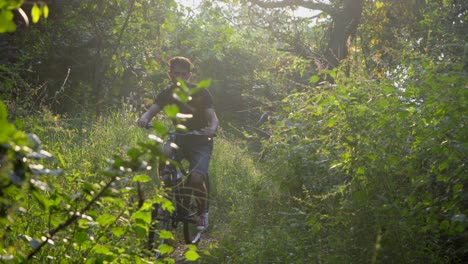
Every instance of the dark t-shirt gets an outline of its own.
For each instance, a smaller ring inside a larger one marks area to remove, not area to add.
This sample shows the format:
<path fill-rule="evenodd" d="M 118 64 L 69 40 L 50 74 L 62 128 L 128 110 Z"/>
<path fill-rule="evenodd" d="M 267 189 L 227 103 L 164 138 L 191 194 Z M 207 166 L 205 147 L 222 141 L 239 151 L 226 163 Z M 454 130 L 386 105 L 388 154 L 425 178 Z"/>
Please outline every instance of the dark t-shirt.
<path fill-rule="evenodd" d="M 162 108 L 161 109 L 168 105 L 174 104 L 178 106 L 180 113 L 185 114 L 190 114 L 194 116 L 192 118 L 188 118 L 184 120 L 179 120 L 181 124 L 187 127 L 187 131 L 199 130 L 208 126 L 208 122 L 207 117 L 205 113 L 206 109 L 213 108 L 213 100 L 211 94 L 207 89 L 203 89 L 192 95 L 192 99 L 187 103 L 182 103 L 173 97 L 173 90 L 177 86 L 173 86 L 159 93 L 153 102 Z"/>

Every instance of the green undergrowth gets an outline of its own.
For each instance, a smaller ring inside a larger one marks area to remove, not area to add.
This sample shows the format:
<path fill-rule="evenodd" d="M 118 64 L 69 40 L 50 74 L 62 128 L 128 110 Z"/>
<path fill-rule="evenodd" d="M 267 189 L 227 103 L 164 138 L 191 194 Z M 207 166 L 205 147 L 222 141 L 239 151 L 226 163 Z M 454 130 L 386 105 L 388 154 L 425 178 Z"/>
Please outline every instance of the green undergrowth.
<path fill-rule="evenodd" d="M 264 193 L 268 193 L 273 189 L 264 183 L 269 182 L 281 191 L 269 195 L 273 206 L 263 206 L 253 195 L 248 198 L 250 213 L 242 213 L 240 208 L 231 220 L 231 236 L 225 238 L 216 260 L 227 263 L 462 263 L 468 252 L 464 246 L 468 240 L 467 201 L 466 191 L 467 179 L 466 167 L 467 147 L 466 119 L 467 107 L 466 77 L 460 65 L 434 64 L 409 61 L 405 68 L 421 70 L 404 80 L 399 72 L 384 79 L 367 79 L 364 72 L 348 78 L 342 76 L 337 84 L 323 84 L 314 90 L 292 94 L 281 102 L 280 110 L 272 127 L 273 135 L 264 147 L 262 167 Z"/>
<path fill-rule="evenodd" d="M 2 259 L 17 262 L 33 261 L 40 263 L 99 263 L 118 261 L 124 263 L 150 261 L 150 255 L 146 251 L 146 242 L 150 218 L 150 211 L 152 203 L 164 201 L 162 194 L 154 177 L 154 165 L 152 170 L 141 162 L 147 150 L 158 146 L 146 139 L 151 131 L 142 129 L 135 126 L 136 117 L 132 112 L 116 111 L 96 120 L 87 120 L 81 117 L 75 118 L 55 115 L 45 110 L 39 115 L 24 119 L 16 125 L 26 132 L 35 134 L 40 139 L 33 148 L 46 159 L 39 164 L 33 159 L 23 159 L 20 165 L 30 168 L 24 182 L 15 189 L 9 188 L 5 193 L 13 202 L 8 209 L 7 221 L 2 221 L 2 227 L 6 230 L 2 235 L 3 241 L 1 245 Z M 14 149 L 29 151 L 33 146 L 19 147 Z"/>
<path fill-rule="evenodd" d="M 16 206 L 21 212 L 14 215 L 8 244 L 14 243 L 16 237 L 27 237 L 32 240 L 23 239 L 17 242 L 18 246 L 12 253 L 27 255 L 48 231 L 65 222 L 69 213 L 84 207 L 103 187 L 110 178 L 103 171 L 108 165 L 108 159 L 128 156 L 127 150 L 145 141 L 151 131 L 135 127 L 136 114 L 122 110 L 111 113 L 96 120 L 55 115 L 44 109 L 40 115 L 26 119 L 16 124 L 24 131 L 35 134 L 41 139 L 41 148 L 50 152 L 54 158 L 45 162 L 45 167 L 63 169 L 63 174 L 54 176 L 41 176 L 48 189 L 41 193 L 42 202 L 28 195 Z M 263 246 L 256 241 L 267 239 L 274 242 L 279 234 L 284 233 L 281 227 L 282 223 L 293 224 L 285 212 L 277 211 L 281 205 L 281 192 L 266 172 L 250 155 L 244 143 L 221 134 L 215 138 L 215 145 L 210 170 L 210 234 L 217 242 L 211 244 L 209 248 L 199 249 L 200 261 L 216 262 L 231 258 L 236 262 L 251 259 L 253 248 L 249 245 Z M 145 256 L 146 231 L 145 224 L 139 225 L 139 221 L 147 221 L 148 211 L 137 210 L 138 194 L 131 174 L 122 176 L 114 191 L 117 196 L 102 197 L 76 223 L 54 235 L 51 243 L 40 250 L 34 257 L 38 261 L 48 261 L 52 263 L 74 262 L 78 259 L 85 259 L 89 263 L 98 263 L 102 261 L 113 261 L 120 257 L 122 264 L 133 258 L 148 261 L 156 261 Z M 141 182 L 145 195 L 146 201 L 143 208 L 151 203 L 151 197 L 158 192 L 153 183 Z M 244 248 L 247 258 L 238 258 L 239 254 L 238 250 Z M 285 245 L 277 244 L 278 248 L 272 250 L 278 250 Z M 298 246 L 294 241 L 290 248 Z M 276 221 L 277 216 L 281 218 L 280 222 Z M 157 182 L 153 174 L 151 179 Z"/>
<path fill-rule="evenodd" d="M 314 90 L 292 94 L 282 101 L 271 129 L 273 136 L 262 143 L 261 158 L 250 152 L 247 143 L 220 132 L 216 140 L 210 168 L 210 236 L 216 241 L 207 248 L 198 249 L 199 263 L 461 263 L 466 255 L 467 227 L 466 165 L 467 159 L 467 106 L 466 77 L 459 66 L 409 63 L 407 69 L 424 68 L 403 81 L 398 82 L 402 75 L 398 73 L 385 79 L 376 80 L 365 77 L 365 73 L 349 78 L 343 76 L 337 84 L 323 84 Z M 31 241 L 17 242 L 16 237 L 40 239 L 43 234 L 63 221 L 71 210 L 70 205 L 82 209 L 103 186 L 110 177 L 101 171 L 108 165 L 108 159 L 131 158 L 140 154 L 138 150 L 128 151 L 146 138 L 149 132 L 134 126 L 137 114 L 123 110 L 111 113 L 97 120 L 75 119 L 43 111 L 41 115 L 24 121 L 19 126 L 27 132 L 38 134 L 42 141 L 42 147 L 52 153 L 55 159 L 45 164 L 51 167 L 61 167 L 64 174 L 43 179 L 54 191 L 44 190 L 44 195 L 26 196 L 20 201 L 14 223 L 9 226 L 9 250 L 26 252 L 30 251 Z M 59 262 L 66 255 L 70 260 L 93 259 L 96 263 L 107 261 L 133 262 L 151 261 L 143 256 L 151 199 L 147 199 L 141 210 L 137 205 L 138 194 L 130 177 L 130 184 L 119 181 L 122 188 L 115 188 L 116 195 L 100 200 L 89 212 L 89 218 L 85 217 L 56 237 L 55 244 L 43 248 L 36 258 L 42 261 L 49 259 Z M 148 195 L 159 193 L 144 176 L 138 178 Z"/>
<path fill-rule="evenodd" d="M 211 203 L 215 210 L 210 209 L 210 214 L 212 234 L 218 240 L 217 247 L 210 251 L 209 255 L 202 259 L 202 263 L 286 263 L 300 263 L 318 252 L 304 251 L 305 245 L 308 249 L 312 238 L 304 235 L 309 230 L 305 224 L 306 215 L 298 209 L 292 207 L 291 197 L 281 190 L 280 186 L 274 178 L 268 173 L 272 170 L 258 162 L 256 157 L 251 155 L 243 142 L 225 138 L 216 139 L 214 154 L 210 171 L 211 187 Z"/>
<path fill-rule="evenodd" d="M 220 245 L 205 261 L 209 263 L 462 263 L 468 254 L 465 244 L 468 240 L 467 171 L 467 105 L 466 76 L 460 65 L 407 60 L 405 66 L 409 73 L 397 71 L 379 80 L 367 78 L 365 72 L 348 77 L 341 75 L 338 84 L 323 84 L 314 90 L 292 94 L 281 102 L 275 124 L 269 128 L 274 132 L 270 140 L 263 144 L 262 162 L 255 162 L 247 150 L 227 144 L 215 164 L 218 180 L 222 179 L 223 195 L 215 196 L 223 209 L 220 219 L 227 215 L 220 232 Z"/>
<path fill-rule="evenodd" d="M 248 149 L 243 142 L 226 136 L 222 132 L 215 139 L 215 145 L 210 168 L 210 235 L 216 242 L 211 244 L 209 248 L 200 249 L 201 262 L 216 263 L 269 262 L 290 257 L 298 259 L 304 258 L 303 251 L 294 235 L 303 232 L 295 227 L 304 226 L 304 213 L 290 210 L 290 203 L 268 173 L 249 153 Z M 60 193 L 54 194 L 58 203 L 66 206 L 67 200 L 57 198 L 60 194 L 77 195 L 88 184 L 102 186 L 109 177 L 100 173 L 107 165 L 107 160 L 117 155 L 126 155 L 126 150 L 145 140 L 150 132 L 134 126 L 136 116 L 133 112 L 118 111 L 96 120 L 88 120 L 55 115 L 46 110 L 38 117 L 32 118 L 20 124 L 25 131 L 37 134 L 41 140 L 42 148 L 52 152 L 54 160 L 46 162 L 48 166 L 64 169 L 64 174 L 47 179 L 52 188 L 60 189 Z M 140 252 L 145 248 L 145 230 L 124 228 L 125 222 L 131 220 L 138 197 L 134 184 L 129 184 L 120 194 L 119 201 L 127 210 L 119 211 L 108 205 L 107 197 L 91 210 L 90 217 L 96 219 L 104 215 L 111 220 L 122 213 L 119 223 L 109 224 L 104 228 L 87 228 L 85 220 L 80 221 L 73 229 L 64 231 L 58 235 L 54 247 L 45 247 L 41 251 L 37 259 L 49 259 L 53 262 L 65 261 L 61 255 L 65 250 L 70 261 L 82 257 L 112 260 L 120 254 L 124 254 L 126 260 L 132 254 L 143 256 Z M 17 224 L 14 228 L 18 235 L 25 233 L 32 237 L 37 237 L 49 224 L 46 219 L 32 215 L 27 214 L 23 216 L 36 217 L 28 221 L 21 215 L 17 215 Z M 148 183 L 142 183 L 147 199 L 156 190 Z M 21 204 L 29 211 L 40 205 L 32 200 Z M 57 226 L 64 217 L 57 217 L 64 212 L 56 212 L 57 218 L 51 224 Z M 77 206 L 86 204 L 90 197 L 80 202 L 75 200 Z M 24 252 L 29 252 L 26 244 L 21 247 Z M 114 230 L 111 238 L 104 233 Z M 138 244 L 139 249 L 128 250 Z M 83 240 L 91 239 L 89 243 Z"/>

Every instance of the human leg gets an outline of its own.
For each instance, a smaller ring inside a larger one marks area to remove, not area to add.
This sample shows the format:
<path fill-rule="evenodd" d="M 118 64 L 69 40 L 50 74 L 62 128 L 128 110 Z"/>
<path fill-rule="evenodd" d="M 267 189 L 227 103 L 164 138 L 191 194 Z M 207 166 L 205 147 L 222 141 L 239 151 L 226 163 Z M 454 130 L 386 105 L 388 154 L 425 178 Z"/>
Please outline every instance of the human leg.
<path fill-rule="evenodd" d="M 197 203 L 197 212 L 199 216 L 199 220 L 198 229 L 202 230 L 207 228 L 208 222 L 208 209 L 207 211 L 208 193 L 207 178 L 209 164 L 213 147 L 212 142 L 207 142 L 207 144 L 200 144 L 193 148 L 189 156 L 190 168 L 189 186 L 193 189 L 193 193 L 196 199 Z"/>
<path fill-rule="evenodd" d="M 197 211 L 199 215 L 206 212 L 207 189 L 207 186 L 205 181 L 205 177 L 204 173 L 201 172 L 196 170 L 197 171 L 192 171 L 190 175 L 189 186 L 193 189 L 195 197 L 197 198 L 197 203 L 198 209 Z"/>

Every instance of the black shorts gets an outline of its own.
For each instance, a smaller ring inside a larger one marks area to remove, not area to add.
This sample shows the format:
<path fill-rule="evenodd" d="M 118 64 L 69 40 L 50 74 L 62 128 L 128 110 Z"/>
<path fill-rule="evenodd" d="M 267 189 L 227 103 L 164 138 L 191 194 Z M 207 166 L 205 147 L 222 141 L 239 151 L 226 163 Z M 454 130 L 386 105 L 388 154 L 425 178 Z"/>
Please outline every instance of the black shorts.
<path fill-rule="evenodd" d="M 179 147 L 176 151 L 175 159 L 178 163 L 185 159 L 189 162 L 189 174 L 195 171 L 205 176 L 208 174 L 208 170 L 211 157 L 213 149 L 213 139 L 203 136 L 191 135 L 186 136 L 176 136 L 174 143 Z"/>

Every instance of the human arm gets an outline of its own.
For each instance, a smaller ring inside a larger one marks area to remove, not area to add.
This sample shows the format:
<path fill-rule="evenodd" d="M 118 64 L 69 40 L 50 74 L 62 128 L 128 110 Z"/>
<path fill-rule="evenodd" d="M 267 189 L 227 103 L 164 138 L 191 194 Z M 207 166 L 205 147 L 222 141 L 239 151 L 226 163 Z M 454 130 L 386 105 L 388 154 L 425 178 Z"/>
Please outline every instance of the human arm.
<path fill-rule="evenodd" d="M 141 117 L 137 122 L 138 126 L 142 127 L 146 127 L 153 117 L 158 114 L 161 110 L 161 107 L 156 103 L 155 103 L 150 106 L 150 107 Z"/>
<path fill-rule="evenodd" d="M 215 112 L 214 108 L 207 108 L 205 111 L 206 118 L 208 121 L 208 126 L 203 129 L 202 130 L 210 137 L 211 137 L 215 136 L 217 128 L 219 124 L 219 121 Z"/>

